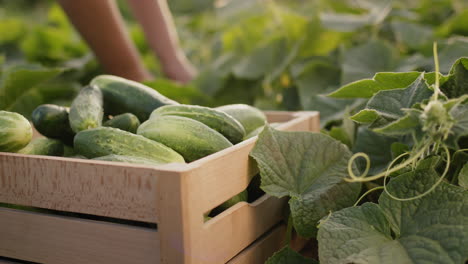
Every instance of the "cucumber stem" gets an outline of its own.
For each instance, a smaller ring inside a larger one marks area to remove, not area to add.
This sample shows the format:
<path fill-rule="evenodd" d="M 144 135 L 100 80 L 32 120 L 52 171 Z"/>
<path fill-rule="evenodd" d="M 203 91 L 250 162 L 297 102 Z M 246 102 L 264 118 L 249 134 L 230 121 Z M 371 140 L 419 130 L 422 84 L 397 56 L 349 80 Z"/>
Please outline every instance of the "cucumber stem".
<path fill-rule="evenodd" d="M 292 231 L 293 227 L 292 214 L 289 214 L 287 225 L 285 241 L 284 244 L 286 245 L 290 245 L 292 238 Z"/>

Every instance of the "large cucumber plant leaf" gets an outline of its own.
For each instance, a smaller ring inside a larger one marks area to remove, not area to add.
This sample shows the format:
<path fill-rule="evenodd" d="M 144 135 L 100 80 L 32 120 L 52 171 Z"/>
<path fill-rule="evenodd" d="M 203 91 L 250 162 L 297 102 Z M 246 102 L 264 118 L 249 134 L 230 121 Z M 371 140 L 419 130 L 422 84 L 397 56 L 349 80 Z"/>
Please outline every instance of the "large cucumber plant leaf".
<path fill-rule="evenodd" d="M 428 86 L 422 73 L 416 80 L 407 87 L 402 89 L 383 90 L 378 92 L 370 99 L 365 108 L 353 116 L 351 118 L 357 122 L 362 123 L 371 123 L 378 122 L 378 126 L 383 126 L 404 116 L 405 114 L 403 110 L 410 108 L 417 103 L 419 103 L 428 98 L 434 93 Z"/>
<path fill-rule="evenodd" d="M 466 58 L 461 58 L 456 61 L 453 65 L 451 69 L 449 74 L 448 79 L 442 86 L 441 84 L 441 89 L 447 97 L 452 98 L 456 98 L 466 94 L 468 94 L 468 57 L 464 57 Z"/>
<path fill-rule="evenodd" d="M 447 140 L 447 144 L 454 149 L 458 149 L 459 148 L 458 144 L 458 140 L 463 136 L 468 135 L 468 104 L 457 104 L 450 109 L 449 114 L 453 118 L 454 122 L 453 127 L 452 125 L 451 132 Z"/>
<path fill-rule="evenodd" d="M 360 126 L 357 131 L 357 135 L 355 144 L 352 149 L 354 153 L 362 152 L 369 155 L 370 161 L 371 166 L 369 172 L 371 174 L 375 174 L 385 169 L 392 159 L 392 144 L 399 141 L 399 137 L 393 137 L 373 132 L 373 131 L 366 127 Z M 359 162 L 362 160 L 357 160 L 359 167 L 363 172 L 365 166 Z"/>
<path fill-rule="evenodd" d="M 353 82 L 343 86 L 329 94 L 328 96 L 335 98 L 370 98 L 380 91 L 394 89 L 405 88 L 412 84 L 421 74 L 420 72 L 411 71 L 409 72 L 377 72 L 372 79 L 365 79 Z M 429 73 L 424 73 L 424 78 L 429 85 L 435 84 L 435 75 L 434 71 Z M 449 80 L 449 76 L 446 76 L 439 74 L 440 84 L 443 85 Z"/>
<path fill-rule="evenodd" d="M 341 83 L 346 84 L 358 80 L 372 77 L 377 72 L 392 71 L 396 64 L 396 51 L 387 43 L 383 41 L 378 41 L 372 40 L 362 45 L 348 49 L 343 55 L 342 70 Z"/>
<path fill-rule="evenodd" d="M 319 111 L 322 123 L 325 123 L 330 120 L 335 119 L 339 119 L 344 113 L 344 111 L 347 107 L 355 102 L 355 100 L 329 98 L 324 95 L 335 89 L 339 84 L 339 79 L 340 71 L 332 62 L 321 59 L 317 59 L 309 62 L 299 69 L 292 70 L 292 73 L 294 81 L 297 86 L 301 105 L 303 110 L 310 110 Z"/>
<path fill-rule="evenodd" d="M 316 227 L 318 220 L 332 211 L 351 206 L 357 198 L 360 190 L 360 184 L 350 184 L 343 181 L 347 174 L 347 166 L 351 153 L 345 145 L 324 134 L 305 132 L 287 132 L 277 131 L 267 125 L 260 135 L 256 145 L 250 154 L 257 162 L 261 173 L 261 188 L 267 193 L 273 196 L 280 197 L 288 196 L 292 198 L 289 202 L 293 219 L 293 225 L 300 235 L 304 237 L 313 237 L 316 233 Z"/>
<path fill-rule="evenodd" d="M 419 199 L 408 201 L 398 201 L 383 193 L 379 199 L 379 204 L 366 203 L 361 206 L 348 208 L 335 212 L 327 219 L 321 223 L 318 234 L 320 263 L 353 263 L 357 264 L 372 263 L 391 264 L 396 263 L 415 264 L 446 263 L 463 264 L 468 258 L 468 190 L 443 182 L 433 192 Z M 424 168 L 401 175 L 390 182 L 388 186 L 388 191 L 395 196 L 402 198 L 412 197 L 428 190 L 440 178 L 433 168 Z"/>
<path fill-rule="evenodd" d="M 1 76 L 0 91 L 0 110 L 14 111 L 22 114 L 28 117 L 37 105 L 57 99 L 72 96 L 77 89 L 75 83 L 67 82 L 49 84 L 47 82 L 59 76 L 64 70 L 63 68 L 46 68 L 34 65 L 17 65 L 4 68 Z"/>

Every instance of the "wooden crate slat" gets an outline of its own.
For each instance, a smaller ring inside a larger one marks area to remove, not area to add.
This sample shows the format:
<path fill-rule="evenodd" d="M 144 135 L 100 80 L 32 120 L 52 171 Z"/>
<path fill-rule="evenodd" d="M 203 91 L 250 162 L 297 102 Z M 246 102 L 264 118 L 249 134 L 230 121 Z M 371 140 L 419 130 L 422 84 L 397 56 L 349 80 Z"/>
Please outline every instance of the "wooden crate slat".
<path fill-rule="evenodd" d="M 284 203 L 265 196 L 253 204 L 239 203 L 208 223 L 203 224 L 203 214 L 245 189 L 251 178 L 257 171 L 255 164 L 247 156 L 255 144 L 255 137 L 222 151 L 188 164 L 171 164 L 157 167 L 110 162 L 0 153 L 0 202 L 147 222 L 158 222 L 159 232 L 121 225 L 32 213 L 0 208 L 0 253 L 13 258 L 50 263 L 147 263 L 149 258 L 168 264 L 182 263 L 189 264 L 224 263 L 261 236 L 280 221 Z M 269 122 L 284 122 L 277 129 L 293 131 L 319 131 L 319 114 L 308 112 L 267 112 Z M 99 247 L 110 256 L 112 252 L 121 255 L 129 244 L 136 245 L 145 252 L 139 255 L 142 259 L 128 261 L 127 255 L 138 250 L 133 248 L 123 257 L 109 262 L 97 253 L 89 253 Z M 84 259 L 63 260 L 71 253 L 69 246 L 81 247 L 79 254 L 93 259 Z M 48 237 L 46 242 L 37 246 L 35 238 Z M 61 252 L 58 256 L 53 254 L 57 245 Z M 12 245 L 4 243 L 4 237 L 14 242 Z M 20 244 L 26 247 L 25 253 L 19 252 Z M 15 228 L 7 229 L 8 224 Z M 144 240 L 145 246 L 140 247 Z"/>
<path fill-rule="evenodd" d="M 246 189 L 249 183 L 251 178 L 258 170 L 255 164 L 249 155 L 255 144 L 255 139 L 250 139 L 231 148 L 219 152 L 194 162 L 189 165 L 197 167 L 191 172 L 189 180 L 193 191 L 199 194 L 197 201 L 197 206 L 200 206 L 203 212 L 207 212 L 215 207 Z M 308 113 L 300 115 L 296 118 L 282 125 L 279 129 L 287 131 L 318 131 L 319 127 L 316 124 L 317 115 Z M 243 176 L 248 175 L 249 177 Z"/>
<path fill-rule="evenodd" d="M 63 158 L 0 153 L 0 202 L 58 210 L 89 214 L 147 222 L 157 222 L 156 193 L 157 177 L 154 176 L 154 169 L 135 166 L 116 164 L 109 165 L 101 162 L 90 163 L 85 160 L 74 160 Z"/>
<path fill-rule="evenodd" d="M 116 264 L 120 263 L 125 264 L 129 263 L 136 264 L 159 263 L 159 236 L 156 230 L 117 224 L 45 215 L 31 212 L 26 212 L 10 209 L 0 208 L 0 256 L 42 263 L 53 264 L 111 263 Z"/>
<path fill-rule="evenodd" d="M 207 222 L 204 227 L 203 233 L 200 234 L 201 241 L 195 244 L 203 245 L 198 251 L 204 252 L 208 259 L 214 259 L 213 263 L 224 263 L 229 260 L 226 256 L 232 256 L 241 251 L 283 219 L 286 199 L 281 200 L 277 198 L 265 195 L 253 204 L 243 203 L 239 203 L 221 214 L 211 221 Z"/>
<path fill-rule="evenodd" d="M 269 232 L 251 245 L 245 249 L 231 260 L 226 263 L 228 264 L 256 264 L 263 263 L 275 252 L 281 248 L 286 228 L 284 225 L 280 225 Z"/>

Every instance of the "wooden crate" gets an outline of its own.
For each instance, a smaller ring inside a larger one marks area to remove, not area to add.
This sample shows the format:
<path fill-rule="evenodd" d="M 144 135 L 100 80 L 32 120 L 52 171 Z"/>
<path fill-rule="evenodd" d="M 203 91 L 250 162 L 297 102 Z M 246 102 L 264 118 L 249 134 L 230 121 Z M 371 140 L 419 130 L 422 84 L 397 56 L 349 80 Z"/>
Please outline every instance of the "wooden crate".
<path fill-rule="evenodd" d="M 257 171 L 256 165 L 248 155 L 256 142 L 256 137 L 219 152 L 187 164 L 170 164 L 157 167 L 120 163 L 4 153 L 0 153 L 0 202 L 103 217 L 107 219 L 120 219 L 157 224 L 157 228 L 144 227 L 38 212 L 31 212 L 14 209 L 0 208 L 0 256 L 41 263 L 61 264 L 86 263 L 124 263 L 205 264 L 209 263 L 254 264 L 262 263 L 270 254 L 279 248 L 284 227 L 281 223 L 285 207 L 285 200 L 264 195 L 252 203 L 241 202 L 208 221 L 204 221 L 204 214 L 245 189 Z M 319 118 L 317 112 L 267 112 L 269 122 L 284 122 L 276 129 L 292 131 L 319 131 Z"/>

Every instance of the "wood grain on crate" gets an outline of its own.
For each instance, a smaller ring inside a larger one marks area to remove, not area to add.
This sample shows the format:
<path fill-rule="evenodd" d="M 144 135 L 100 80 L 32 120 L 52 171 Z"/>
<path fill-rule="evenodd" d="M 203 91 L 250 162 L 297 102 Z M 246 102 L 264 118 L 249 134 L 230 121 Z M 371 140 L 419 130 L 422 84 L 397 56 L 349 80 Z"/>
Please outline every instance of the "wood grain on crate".
<path fill-rule="evenodd" d="M 0 202 L 58 210 L 133 220 L 151 222 L 158 222 L 157 215 L 155 193 L 158 178 L 154 176 L 154 168 L 144 168 L 134 165 L 130 166 L 126 164 L 107 164 L 85 160 L 71 159 L 56 157 L 34 156 L 0 153 Z"/>
<path fill-rule="evenodd" d="M 159 238 L 156 230 L 95 221 L 69 218 L 65 217 L 45 215 L 40 213 L 26 212 L 4 208 L 0 208 L 0 232 L 2 236 L 0 240 L 0 255 L 23 260 L 52 264 L 74 264 L 91 263 L 136 264 L 159 263 Z"/>
<path fill-rule="evenodd" d="M 275 228 L 263 236 L 257 241 L 248 247 L 227 263 L 228 264 L 238 264 L 259 263 L 259 264 L 263 263 L 275 252 L 280 249 L 284 239 L 284 235 L 286 229 L 284 225 L 282 225 Z"/>
<path fill-rule="evenodd" d="M 61 158 L 0 153 L 0 202 L 139 221 L 158 223 L 158 232 L 150 236 L 147 230 L 138 232 L 134 228 L 106 223 L 52 216 L 2 209 L 0 218 L 14 219 L 19 224 L 13 225 L 29 231 L 24 236 L 16 237 L 16 244 L 4 245 L 0 243 L 0 254 L 10 257 L 27 256 L 27 260 L 42 261 L 46 252 L 58 242 L 63 248 L 63 255 L 56 256 L 57 260 L 73 252 L 66 249 L 64 239 L 72 239 L 75 246 L 99 242 L 96 248 L 105 247 L 104 251 L 121 253 L 124 233 L 134 240 L 135 246 L 147 239 L 153 248 L 162 254 L 151 263 L 157 260 L 166 264 L 184 263 L 188 264 L 225 263 L 282 220 L 284 203 L 266 195 L 252 204 L 240 203 L 204 224 L 203 214 L 245 189 L 256 172 L 256 167 L 248 155 L 255 143 L 256 137 L 229 148 L 189 164 L 172 164 L 156 167 L 141 165 Z M 317 113 L 306 112 L 302 113 L 272 112 L 266 114 L 271 122 L 285 122 L 277 129 L 295 131 L 319 131 L 319 119 Z M 115 240 L 102 234 L 81 233 L 75 224 L 86 230 L 90 228 L 115 233 Z M 139 252 L 141 259 L 154 259 L 153 252 L 142 253 L 137 248 L 126 248 L 129 255 Z M 27 251 L 20 253 L 23 241 L 31 247 L 38 245 L 39 251 Z M 0 223 L 0 235 L 6 234 L 15 239 L 13 232 Z M 92 235 L 100 236 L 94 242 Z M 52 231 L 52 223 L 58 230 Z M 77 238 L 86 236 L 82 242 Z M 86 246 L 81 250 L 92 250 Z M 251 257 L 246 259 L 255 259 L 256 253 Z"/>
<path fill-rule="evenodd" d="M 201 243 L 206 246 L 202 249 L 206 252 L 216 252 L 216 254 L 225 256 L 234 255 L 243 249 L 247 245 L 259 237 L 284 218 L 285 206 L 285 202 L 279 202 L 278 198 L 265 195 L 252 204 L 244 203 L 238 203 L 233 207 L 222 213 L 220 217 L 206 223 L 204 227 Z M 223 263 L 229 259 L 219 257 L 218 259 L 223 259 L 218 263 Z M 226 243 L 226 238 L 230 239 Z"/>

